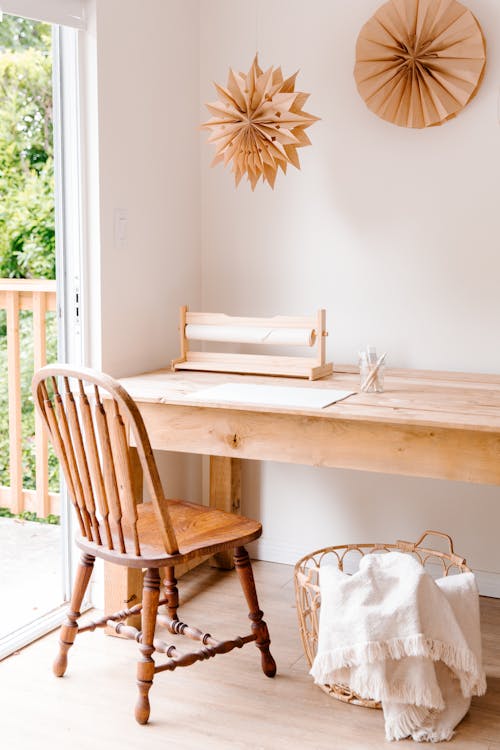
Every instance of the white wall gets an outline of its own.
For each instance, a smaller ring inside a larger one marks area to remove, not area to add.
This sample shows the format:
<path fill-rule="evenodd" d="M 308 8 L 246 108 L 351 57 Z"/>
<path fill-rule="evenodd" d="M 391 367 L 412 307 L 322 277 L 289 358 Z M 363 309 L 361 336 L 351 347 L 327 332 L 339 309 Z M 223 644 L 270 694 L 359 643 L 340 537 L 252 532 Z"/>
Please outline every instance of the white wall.
<path fill-rule="evenodd" d="M 167 366 L 178 349 L 178 329 L 171 322 L 178 314 L 179 305 L 200 295 L 199 206 L 199 172 L 197 118 L 198 74 L 198 2 L 194 0 L 145 0 L 138 5 L 134 0 L 100 0 L 97 5 L 97 44 L 99 105 L 101 242 L 102 336 L 103 366 L 121 375 L 137 372 L 138 368 Z M 114 241 L 114 209 L 126 209 L 128 213 L 128 236 L 124 249 L 116 249 Z"/>
<path fill-rule="evenodd" d="M 258 43 L 262 67 L 280 64 L 287 75 L 299 68 L 298 88 L 312 93 L 307 109 L 323 119 L 308 130 L 314 146 L 300 150 L 302 170 L 279 176 L 274 192 L 260 184 L 253 195 L 246 184 L 234 189 L 232 175 L 220 165 L 211 170 L 212 147 L 202 144 L 202 308 L 237 314 L 308 314 L 320 306 L 327 307 L 330 333 L 328 354 L 337 362 L 354 362 L 358 349 L 371 342 L 387 352 L 392 366 L 500 372 L 498 277 L 500 273 L 500 128 L 497 118 L 497 99 L 500 81 L 500 5 L 497 0 L 467 0 L 482 25 L 489 46 L 486 76 L 477 97 L 457 118 L 438 128 L 416 131 L 391 126 L 370 113 L 356 91 L 352 73 L 358 30 L 380 4 L 379 0 L 309 0 L 268 0 L 251 4 L 229 0 L 201 0 L 200 80 L 202 102 L 215 100 L 211 81 L 225 82 L 229 65 L 247 71 Z M 499 572 L 500 488 L 277 464 L 245 464 L 243 511 L 262 519 L 265 533 L 259 549 L 263 558 L 293 562 L 299 555 L 325 544 L 415 537 L 425 528 L 443 529 L 454 535 L 456 546 L 478 570 Z"/>
<path fill-rule="evenodd" d="M 99 171 L 97 185 L 91 183 L 89 190 L 99 190 L 100 258 L 100 311 L 93 317 L 100 322 L 100 367 L 116 377 L 167 366 L 178 351 L 177 319 L 179 306 L 188 301 L 195 305 L 200 297 L 200 200 L 198 115 L 199 79 L 199 0 L 144 0 L 139 4 L 132 0 L 95 0 L 89 33 L 96 41 L 97 118 Z M 168 494 L 197 498 L 200 486 L 200 460 L 187 457 L 173 457 L 163 461 Z M 128 216 L 127 237 L 123 249 L 116 246 L 114 233 L 115 209 L 126 209 Z"/>

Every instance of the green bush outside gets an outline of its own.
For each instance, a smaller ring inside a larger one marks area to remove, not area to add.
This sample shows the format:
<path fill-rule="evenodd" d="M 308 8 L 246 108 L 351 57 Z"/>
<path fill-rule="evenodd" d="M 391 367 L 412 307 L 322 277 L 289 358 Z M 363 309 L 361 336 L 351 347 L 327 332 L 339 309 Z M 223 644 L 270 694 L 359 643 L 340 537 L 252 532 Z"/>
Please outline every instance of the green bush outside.
<path fill-rule="evenodd" d="M 4 14 L 0 27 L 0 278 L 55 278 L 55 239 L 52 71 L 52 46 L 50 25 Z M 23 454 L 23 479 L 25 489 L 35 489 L 34 410 L 30 387 L 33 370 L 33 349 L 32 312 L 22 310 L 20 317 Z M 0 485 L 9 485 L 9 467 L 6 312 L 0 309 Z M 49 363 L 57 358 L 57 335 L 55 313 L 47 313 L 47 354 Z M 52 452 L 49 459 L 49 488 L 58 492 L 59 484 L 57 462 Z"/>
<path fill-rule="evenodd" d="M 56 525 L 60 525 L 60 515 L 50 514 L 46 517 L 42 518 L 38 517 L 37 513 L 32 511 L 23 511 L 22 513 L 16 514 L 12 513 L 9 508 L 0 507 L 0 517 L 11 518 L 15 518 L 26 521 L 38 522 L 43 524 Z"/>

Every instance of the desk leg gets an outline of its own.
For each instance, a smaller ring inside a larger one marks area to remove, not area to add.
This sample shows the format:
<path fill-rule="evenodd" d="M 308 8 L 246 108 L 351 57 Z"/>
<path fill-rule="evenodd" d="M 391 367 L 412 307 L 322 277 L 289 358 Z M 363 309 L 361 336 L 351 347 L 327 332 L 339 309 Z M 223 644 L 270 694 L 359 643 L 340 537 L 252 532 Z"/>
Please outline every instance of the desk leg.
<path fill-rule="evenodd" d="M 237 458 L 210 456 L 210 507 L 219 509 L 228 512 L 239 513 L 241 501 L 241 460 Z M 233 569 L 234 564 L 232 552 L 223 552 L 214 556 L 211 560 L 212 566 L 227 569 Z"/>
<path fill-rule="evenodd" d="M 142 600 L 142 583 L 143 573 L 141 569 L 136 569 L 104 562 L 104 577 L 105 581 L 104 594 L 104 610 L 107 615 L 137 605 Z M 130 448 L 130 457 L 134 494 L 138 502 L 142 502 L 143 496 L 143 474 L 142 469 L 136 448 Z M 141 625 L 141 614 L 127 618 L 127 624 L 140 629 Z M 114 630 L 106 628 L 105 632 L 109 635 L 118 636 Z"/>

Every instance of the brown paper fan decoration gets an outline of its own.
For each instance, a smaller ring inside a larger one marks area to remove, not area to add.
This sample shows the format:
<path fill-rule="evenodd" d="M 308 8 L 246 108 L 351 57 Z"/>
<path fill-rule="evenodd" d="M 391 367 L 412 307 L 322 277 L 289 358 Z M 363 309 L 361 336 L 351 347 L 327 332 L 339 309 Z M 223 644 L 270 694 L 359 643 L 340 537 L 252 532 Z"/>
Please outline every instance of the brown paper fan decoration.
<path fill-rule="evenodd" d="M 297 73 L 284 80 L 281 69 L 272 67 L 263 73 L 256 56 L 248 73 L 236 73 L 230 69 L 226 88 L 214 83 L 220 100 L 206 105 L 213 117 L 200 127 L 212 130 L 208 141 L 215 144 L 216 153 L 212 166 L 222 161 L 226 166 L 231 160 L 236 186 L 245 173 L 253 191 L 260 178 L 274 188 L 278 167 L 285 173 L 289 163 L 300 169 L 297 149 L 311 143 L 304 130 L 320 118 L 309 114 L 302 109 L 310 94 L 294 91 Z"/>
<path fill-rule="evenodd" d="M 440 124 L 454 116 L 470 101 L 481 83 L 486 57 L 484 37 L 478 22 L 470 11 L 456 0 L 389 0 L 377 10 L 375 14 L 362 28 L 357 41 L 354 75 L 359 92 L 371 111 L 383 119 L 403 127 L 422 128 Z"/>

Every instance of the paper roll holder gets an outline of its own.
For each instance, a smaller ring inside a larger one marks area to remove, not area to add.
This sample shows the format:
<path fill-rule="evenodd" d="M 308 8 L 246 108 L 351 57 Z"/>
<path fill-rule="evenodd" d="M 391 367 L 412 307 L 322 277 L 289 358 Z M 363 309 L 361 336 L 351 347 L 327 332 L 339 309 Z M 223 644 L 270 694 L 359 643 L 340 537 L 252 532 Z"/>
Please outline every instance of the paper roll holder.
<path fill-rule="evenodd" d="M 321 309 L 313 316 L 276 316 L 268 318 L 231 316 L 221 313 L 190 312 L 187 306 L 181 306 L 180 311 L 180 357 L 171 361 L 172 370 L 191 370 L 291 377 L 315 380 L 331 374 L 333 370 L 332 362 L 326 364 L 326 311 Z M 205 340 L 264 345 L 289 346 L 296 336 L 298 340 L 309 339 L 305 345 L 314 349 L 313 356 L 298 356 L 272 355 L 232 352 L 212 352 L 191 350 L 188 326 L 197 331 L 196 340 L 201 341 Z M 204 326 L 207 333 L 207 338 L 202 339 Z M 221 337 L 217 339 L 217 331 L 221 332 Z M 263 332 L 262 337 L 257 336 L 259 331 Z M 229 330 L 229 337 L 223 337 Z"/>

